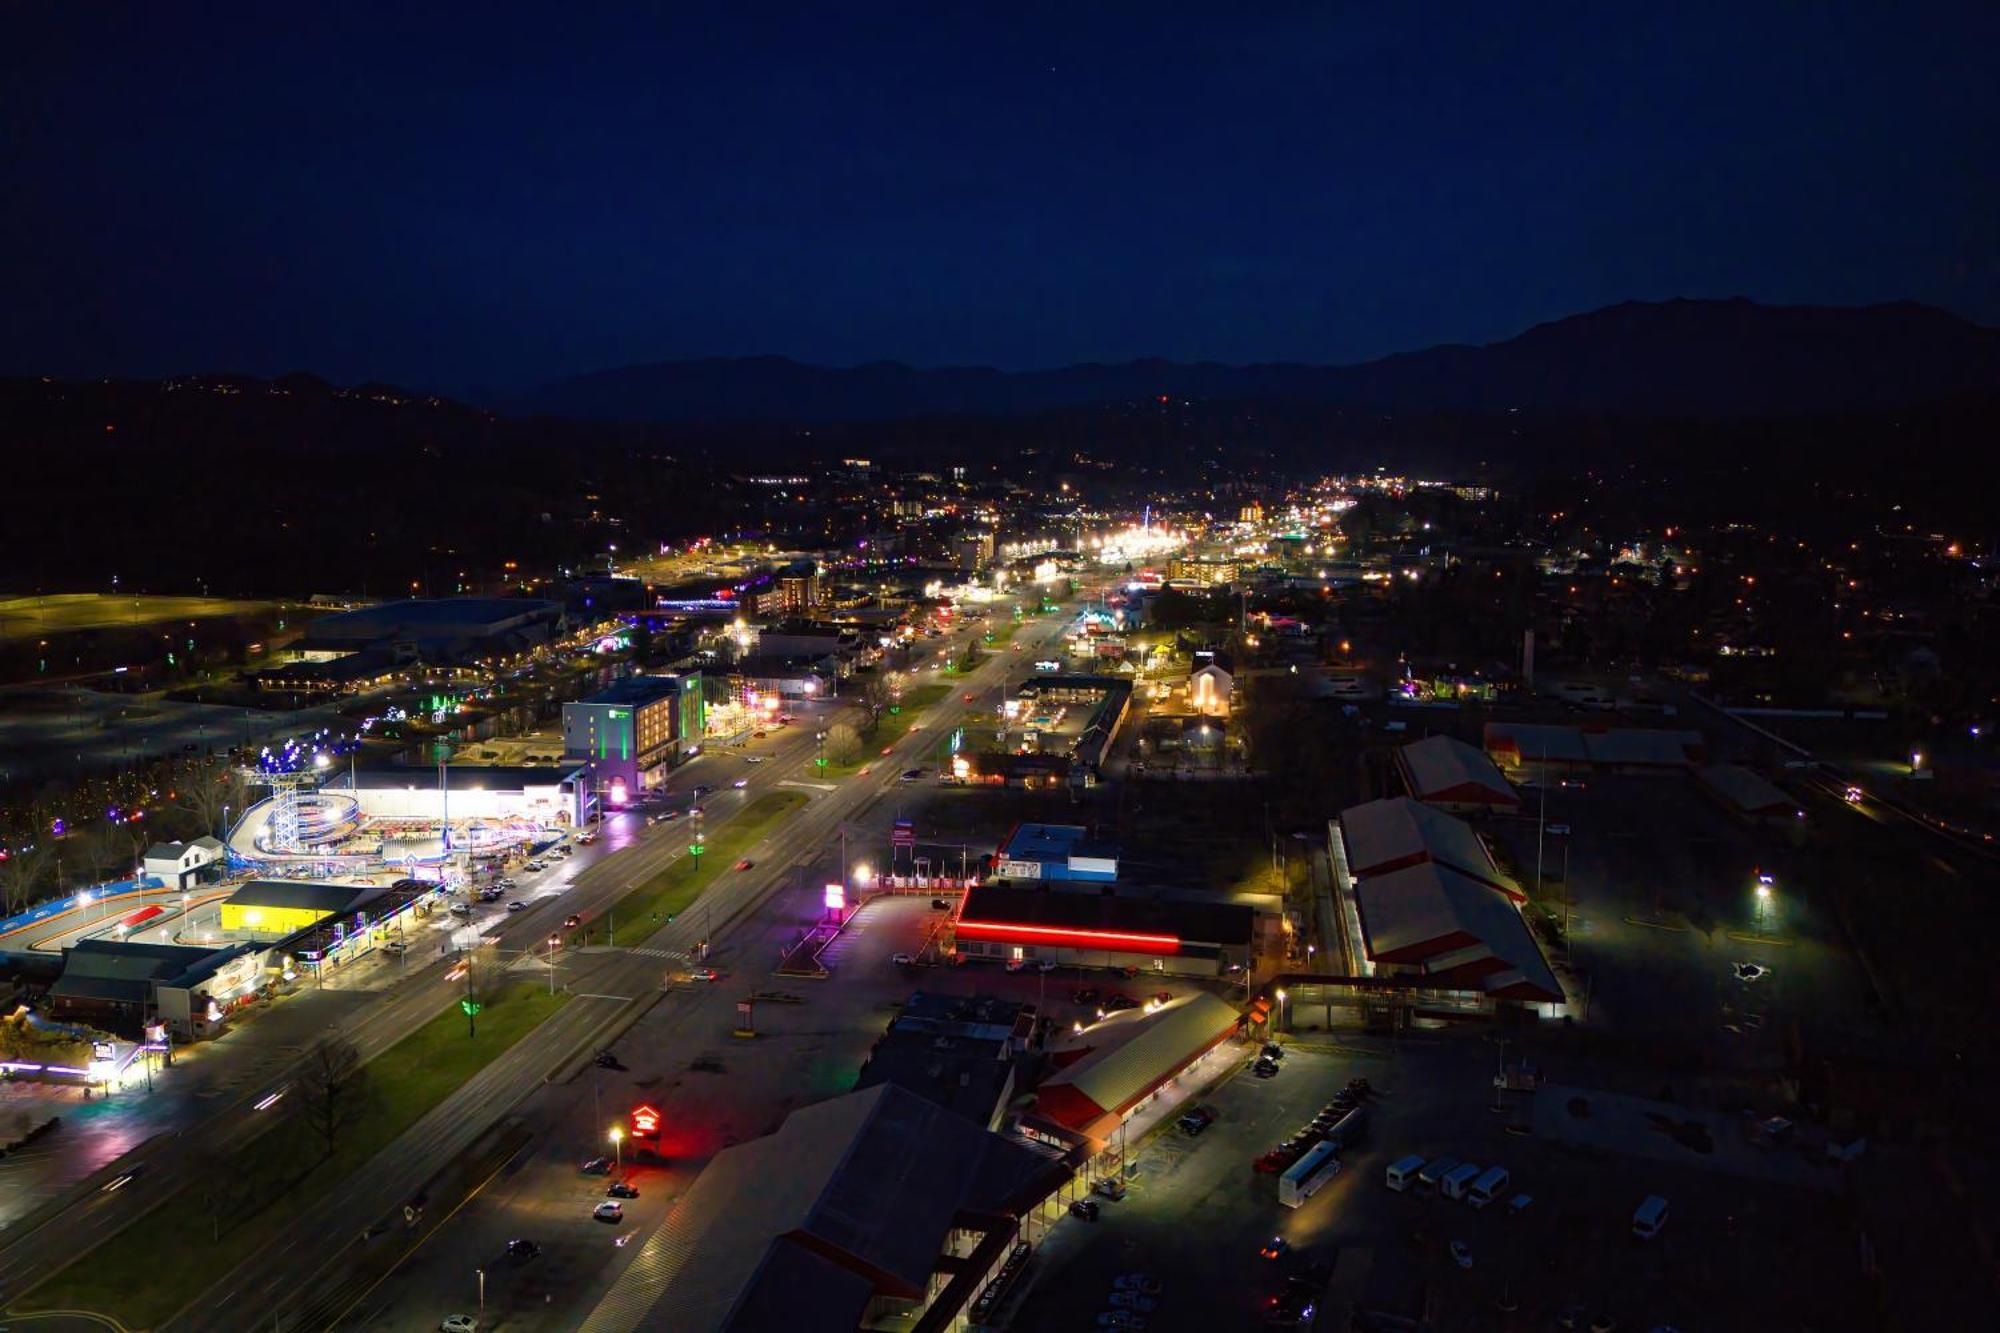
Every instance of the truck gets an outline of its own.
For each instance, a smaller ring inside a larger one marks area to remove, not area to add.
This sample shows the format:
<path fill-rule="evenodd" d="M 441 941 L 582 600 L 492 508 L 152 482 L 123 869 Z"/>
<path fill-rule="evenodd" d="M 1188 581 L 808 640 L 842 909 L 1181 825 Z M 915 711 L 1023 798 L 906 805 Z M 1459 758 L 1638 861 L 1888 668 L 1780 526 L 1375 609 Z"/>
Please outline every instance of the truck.
<path fill-rule="evenodd" d="M 1299 1208 L 1340 1171 L 1341 1165 L 1336 1156 L 1337 1144 L 1324 1140 L 1311 1149 L 1280 1176 L 1278 1191 L 1279 1202 L 1286 1207 Z"/>

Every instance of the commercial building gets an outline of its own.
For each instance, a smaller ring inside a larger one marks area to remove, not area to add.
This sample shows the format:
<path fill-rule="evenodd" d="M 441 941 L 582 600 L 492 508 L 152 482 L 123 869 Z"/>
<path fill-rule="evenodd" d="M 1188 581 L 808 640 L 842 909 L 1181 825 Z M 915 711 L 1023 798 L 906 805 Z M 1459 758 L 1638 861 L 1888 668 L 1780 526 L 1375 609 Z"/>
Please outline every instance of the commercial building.
<path fill-rule="evenodd" d="M 1716 765 L 1697 770 L 1695 777 L 1699 787 L 1741 823 L 1777 827 L 1789 826 L 1804 818 L 1804 811 L 1790 795 L 1760 775 L 1738 765 Z"/>
<path fill-rule="evenodd" d="M 1172 581 L 1206 585 L 1233 584 L 1239 576 L 1240 570 L 1238 562 L 1233 557 L 1188 555 L 1172 557 L 1169 562 L 1168 577 Z"/>
<path fill-rule="evenodd" d="M 595 799 L 586 764 L 569 761 L 554 765 L 447 765 L 442 769 L 383 766 L 364 767 L 351 774 L 338 774 L 323 794 L 353 793 L 358 815 L 379 825 L 406 821 L 410 826 L 483 823 L 525 823 L 549 828 L 576 825 L 586 821 Z"/>
<path fill-rule="evenodd" d="M 1398 748 L 1396 764 L 1407 790 L 1417 799 L 1435 808 L 1459 814 L 1516 813 L 1520 807 L 1520 796 L 1485 752 L 1452 737 L 1431 736 Z"/>
<path fill-rule="evenodd" d="M 564 759 L 584 765 L 590 791 L 601 793 L 637 792 L 664 781 L 666 771 L 687 759 L 699 745 L 706 728 L 702 681 L 699 672 L 664 676 L 634 675 L 582 700 L 563 704 Z"/>
<path fill-rule="evenodd" d="M 86 939 L 64 949 L 62 972 L 47 994 L 51 1017 L 66 1021 L 80 1022 L 136 1040 L 148 1021 L 158 1020 L 184 1039 L 200 1035 L 222 1021 L 229 1005 L 256 992 L 263 981 L 262 950 L 251 944 L 234 944 L 218 948 Z"/>
<path fill-rule="evenodd" d="M 1375 800 L 1344 811 L 1331 827 L 1331 849 L 1337 868 L 1354 879 L 1367 879 L 1426 862 L 1440 863 L 1520 903 L 1528 898 L 1517 882 L 1500 867 L 1482 838 L 1468 823 L 1407 797 Z"/>
<path fill-rule="evenodd" d="M 1049 1212 L 1040 1205 L 1067 1184 L 1072 1174 L 1063 1161 L 1018 1138 L 1003 1136 L 897 1085 L 884 1082 L 793 1112 L 772 1135 L 726 1148 L 711 1160 L 581 1326 L 583 1333 L 630 1333 L 642 1329 L 670 1329 L 677 1333 L 847 1333 L 868 1328 L 934 1333 L 963 1329 L 986 1288 L 1018 1272 L 1017 1245 L 1038 1239 Z"/>
<path fill-rule="evenodd" d="M 1030 677 L 1003 706 L 1007 719 L 1002 745 L 1026 751 L 1064 755 L 1072 760 L 1071 783 L 1093 784 L 1099 769 L 1130 709 L 1132 682 L 1120 678 L 1082 674 L 1047 674 Z"/>
<path fill-rule="evenodd" d="M 245 884 L 220 905 L 220 927 L 228 935 L 280 937 L 308 928 L 330 917 L 344 917 L 383 897 L 386 891 L 380 887 L 317 881 L 254 879 Z"/>
<path fill-rule="evenodd" d="M 1342 900 L 1350 910 L 1354 951 L 1364 976 L 1400 979 L 1419 989 L 1469 992 L 1490 1001 L 1560 1003 L 1565 996 L 1519 908 L 1527 896 L 1496 864 L 1480 837 L 1465 822 L 1406 797 L 1351 807 L 1329 826 L 1329 851 Z"/>
<path fill-rule="evenodd" d="M 921 993 L 912 996 L 875 1044 L 857 1080 L 857 1090 L 889 1082 L 994 1131 L 999 1129 L 1014 1093 L 1018 1060 L 1027 1052 L 1036 1023 L 1033 1007 L 988 996 L 970 997 Z"/>
<path fill-rule="evenodd" d="M 1239 1032 L 1243 1018 L 1235 1007 L 1206 992 L 1197 992 L 1156 1006 L 1110 1014 L 1049 1051 L 1056 1071 L 1036 1086 L 1034 1108 L 1023 1117 L 1022 1130 L 1061 1144 L 1084 1143 L 1092 1154 L 1102 1150 L 1124 1122 L 1197 1060 Z"/>
<path fill-rule="evenodd" d="M 968 892 L 953 926 L 956 951 L 969 957 L 1005 961 L 1050 961 L 1065 966 L 1109 968 L 1130 967 L 1161 975 L 1222 976 L 1249 966 L 1257 915 L 1251 906 L 1053 891 L 1002 884 L 979 885 Z"/>
<path fill-rule="evenodd" d="M 1018 823 L 995 855 L 995 871 L 1002 879 L 1065 882 L 1093 885 L 1112 883 L 1117 879 L 1118 849 L 1114 845 L 1090 841 L 1083 826 L 1034 823 Z"/>
<path fill-rule="evenodd" d="M 455 597 L 431 599 L 410 599 L 338 613 L 313 621 L 292 648 L 305 660 L 326 660 L 370 651 L 392 661 L 451 664 L 519 654 L 560 636 L 565 624 L 562 604 L 543 599 Z"/>
<path fill-rule="evenodd" d="M 1698 731 L 1620 728 L 1489 722 L 1483 727 L 1482 748 L 1508 774 L 1517 778 L 1538 778 L 1594 769 L 1629 774 L 1678 775 L 1707 763 L 1705 738 Z"/>
<path fill-rule="evenodd" d="M 195 884 L 220 878 L 224 867 L 224 844 L 214 836 L 203 836 L 187 842 L 157 843 L 147 848 L 143 857 L 143 874 L 159 880 L 170 889 L 186 890 Z"/>

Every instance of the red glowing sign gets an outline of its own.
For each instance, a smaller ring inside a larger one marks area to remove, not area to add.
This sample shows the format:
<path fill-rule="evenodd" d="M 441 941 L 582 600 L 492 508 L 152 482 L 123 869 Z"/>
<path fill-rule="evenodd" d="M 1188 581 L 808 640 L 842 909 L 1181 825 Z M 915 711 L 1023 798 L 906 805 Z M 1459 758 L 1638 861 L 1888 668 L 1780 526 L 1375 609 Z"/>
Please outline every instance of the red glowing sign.
<path fill-rule="evenodd" d="M 1128 946 L 1141 949 L 1157 948 L 1168 951 L 1177 950 L 1180 940 L 1170 935 L 973 921 L 961 919 L 956 930 L 960 938 L 988 938 L 995 937 L 1073 947 L 1119 948 Z"/>
<path fill-rule="evenodd" d="M 658 1132 L 660 1120 L 660 1112 L 651 1106 L 642 1104 L 631 1111 L 631 1134 L 634 1139 L 654 1138 Z"/>

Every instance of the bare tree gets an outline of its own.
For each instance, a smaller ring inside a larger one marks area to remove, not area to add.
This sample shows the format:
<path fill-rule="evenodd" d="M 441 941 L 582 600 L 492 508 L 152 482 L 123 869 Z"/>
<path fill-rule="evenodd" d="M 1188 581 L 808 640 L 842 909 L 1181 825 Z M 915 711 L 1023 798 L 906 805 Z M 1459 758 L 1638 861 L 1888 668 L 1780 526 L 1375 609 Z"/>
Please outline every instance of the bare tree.
<path fill-rule="evenodd" d="M 30 848 L 13 852 L 0 862 L 0 902 L 9 916 L 35 902 L 37 891 L 47 883 L 52 865 L 52 851 L 46 844 L 37 844 Z"/>
<path fill-rule="evenodd" d="M 241 1159 L 211 1148 L 199 1154 L 195 1166 L 195 1179 L 200 1203 L 211 1221 L 211 1242 L 219 1242 L 226 1220 L 239 1216 L 250 1199 L 251 1184 L 244 1177 Z"/>
<path fill-rule="evenodd" d="M 227 832 L 221 826 L 227 812 L 241 813 L 247 805 L 247 788 L 241 769 L 225 759 L 205 758 L 190 762 L 176 780 L 177 805 L 200 827 L 201 833 L 220 836 Z"/>
<path fill-rule="evenodd" d="M 861 745 L 860 738 L 855 728 L 849 723 L 841 722 L 833 725 L 827 732 L 826 749 L 828 758 L 839 765 L 850 762 L 860 753 Z"/>
<path fill-rule="evenodd" d="M 359 1054 L 351 1044 L 336 1036 L 319 1040 L 308 1053 L 300 1079 L 303 1117 L 321 1140 L 326 1157 L 334 1153 L 344 1132 L 360 1114 L 365 1085 Z"/>

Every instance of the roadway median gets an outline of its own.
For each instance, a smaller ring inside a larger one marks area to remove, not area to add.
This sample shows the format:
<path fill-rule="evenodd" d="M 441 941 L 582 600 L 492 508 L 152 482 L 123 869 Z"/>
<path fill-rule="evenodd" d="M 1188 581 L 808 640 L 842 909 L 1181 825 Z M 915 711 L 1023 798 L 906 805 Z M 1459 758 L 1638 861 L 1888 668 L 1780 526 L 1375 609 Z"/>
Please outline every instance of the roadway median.
<path fill-rule="evenodd" d="M 236 1149 L 201 1163 L 200 1177 L 9 1305 L 10 1314 L 80 1309 L 106 1315 L 133 1331 L 154 1327 L 173 1316 L 243 1262 L 330 1188 L 365 1167 L 376 1154 L 569 1001 L 567 993 L 548 994 L 538 981 L 504 983 L 482 999 L 473 1036 L 461 1004 L 450 1007 L 353 1072 L 336 1132 L 327 1132 L 328 1102 L 301 1079 L 273 1109 L 284 1108 L 267 1130 Z M 143 1176 L 131 1188 L 144 1189 Z"/>
<path fill-rule="evenodd" d="M 783 820 L 806 803 L 805 793 L 789 790 L 762 793 L 720 826 L 712 837 L 707 838 L 699 855 L 685 854 L 620 897 L 609 909 L 607 920 L 609 942 L 615 944 L 615 930 L 620 919 L 628 923 L 628 939 L 635 941 L 648 937 L 691 905 L 718 875 L 727 872 Z M 691 832 L 691 825 L 684 821 L 676 828 Z"/>

